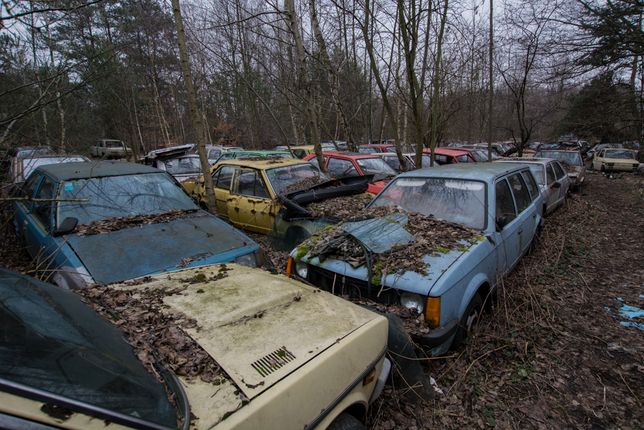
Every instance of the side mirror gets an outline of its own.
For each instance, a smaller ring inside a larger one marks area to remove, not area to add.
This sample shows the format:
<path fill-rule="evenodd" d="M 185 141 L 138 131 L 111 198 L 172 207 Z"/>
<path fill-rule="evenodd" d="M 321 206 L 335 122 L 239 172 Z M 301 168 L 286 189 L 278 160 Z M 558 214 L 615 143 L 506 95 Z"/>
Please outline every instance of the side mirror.
<path fill-rule="evenodd" d="M 552 183 L 551 187 L 557 189 L 561 187 L 561 183 L 557 181 L 556 181 Z"/>
<path fill-rule="evenodd" d="M 51 234 L 56 237 L 73 232 L 76 228 L 78 224 L 78 219 L 74 217 L 66 217 L 62 222 L 58 228 Z"/>

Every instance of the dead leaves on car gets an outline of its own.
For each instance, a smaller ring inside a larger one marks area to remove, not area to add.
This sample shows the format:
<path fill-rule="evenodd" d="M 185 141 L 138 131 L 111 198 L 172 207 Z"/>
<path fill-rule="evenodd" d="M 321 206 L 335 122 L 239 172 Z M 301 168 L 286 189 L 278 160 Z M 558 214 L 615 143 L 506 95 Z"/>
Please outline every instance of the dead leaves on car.
<path fill-rule="evenodd" d="M 196 212 L 192 210 L 175 210 L 160 214 L 152 214 L 140 215 L 129 217 L 117 217 L 104 219 L 87 224 L 79 225 L 74 232 L 79 235 L 93 235 L 121 230 L 126 228 L 137 227 L 150 224 L 165 223 L 184 217 L 189 213 Z"/>
<path fill-rule="evenodd" d="M 378 283 L 382 275 L 412 271 L 423 274 L 427 274 L 428 266 L 424 260 L 425 256 L 449 252 L 453 250 L 467 250 L 470 244 L 480 239 L 480 232 L 457 224 L 437 219 L 433 217 L 417 213 L 405 212 L 393 207 L 379 207 L 362 210 L 362 215 L 348 218 L 344 221 L 359 221 L 378 217 L 386 219 L 392 214 L 401 213 L 407 216 L 408 222 L 405 226 L 406 230 L 415 237 L 411 243 L 401 246 L 397 246 L 386 252 L 374 255 L 371 262 L 372 270 L 372 282 Z M 309 239 L 301 245 L 312 256 L 340 258 L 356 268 L 367 264 L 367 256 L 361 244 L 353 237 L 341 229 L 341 223 Z"/>
<path fill-rule="evenodd" d="M 318 218 L 322 217 L 340 220 L 347 220 L 356 216 L 365 210 L 366 204 L 370 202 L 373 196 L 369 194 L 359 194 L 355 195 L 340 196 L 309 204 L 307 208 L 311 211 L 314 217 Z"/>
<path fill-rule="evenodd" d="M 160 380 L 155 365 L 159 363 L 177 375 L 192 378 L 199 378 L 204 381 L 217 384 L 227 377 L 215 360 L 195 341 L 184 330 L 197 327 L 195 320 L 183 314 L 168 311 L 163 301 L 164 297 L 181 293 L 183 289 L 152 288 L 144 286 L 151 278 L 143 278 L 130 285 L 140 285 L 141 288 L 126 290 L 103 286 L 94 286 L 79 291 L 86 301 L 99 313 L 121 329 L 140 360 L 148 370 Z"/>
<path fill-rule="evenodd" d="M 284 195 L 292 193 L 297 191 L 306 190 L 318 185 L 327 181 L 328 180 L 320 177 L 309 177 L 291 184 L 283 188 L 280 193 Z"/>

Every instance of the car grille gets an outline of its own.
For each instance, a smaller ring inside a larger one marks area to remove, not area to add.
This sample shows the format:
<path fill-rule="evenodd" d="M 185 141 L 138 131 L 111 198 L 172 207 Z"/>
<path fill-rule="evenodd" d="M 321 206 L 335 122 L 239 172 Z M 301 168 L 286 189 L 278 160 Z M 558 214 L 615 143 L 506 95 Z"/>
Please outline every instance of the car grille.
<path fill-rule="evenodd" d="M 371 285 L 371 292 L 366 281 L 338 274 L 334 272 L 315 266 L 309 265 L 307 280 L 317 287 L 340 296 L 346 296 L 352 299 L 369 299 L 387 305 L 400 304 L 400 295 L 398 290 L 390 288 L 383 288 L 378 285 Z"/>

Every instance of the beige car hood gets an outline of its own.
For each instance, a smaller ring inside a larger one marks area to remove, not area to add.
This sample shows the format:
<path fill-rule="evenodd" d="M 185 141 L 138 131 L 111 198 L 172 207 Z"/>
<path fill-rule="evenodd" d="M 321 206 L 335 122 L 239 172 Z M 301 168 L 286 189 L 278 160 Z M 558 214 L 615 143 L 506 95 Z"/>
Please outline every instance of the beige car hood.
<path fill-rule="evenodd" d="M 124 288 L 161 287 L 174 289 L 180 286 L 184 291 L 164 297 L 169 311 L 181 312 L 197 321 L 197 328 L 184 330 L 207 351 L 226 372 L 244 396 L 231 384 L 226 383 L 216 386 L 199 381 L 183 381 L 193 410 L 197 417 L 208 417 L 209 425 L 214 424 L 243 405 L 246 399 L 252 399 L 346 336 L 378 316 L 369 311 L 330 294 L 283 276 L 228 263 L 229 271 L 219 280 L 221 265 L 188 269 L 154 277 L 143 285 L 129 286 Z"/>

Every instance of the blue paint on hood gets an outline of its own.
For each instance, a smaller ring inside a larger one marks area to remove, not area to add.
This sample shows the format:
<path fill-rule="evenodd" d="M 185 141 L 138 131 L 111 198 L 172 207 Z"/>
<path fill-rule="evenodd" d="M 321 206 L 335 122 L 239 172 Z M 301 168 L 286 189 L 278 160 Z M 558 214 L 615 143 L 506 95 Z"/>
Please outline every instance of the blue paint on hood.
<path fill-rule="evenodd" d="M 231 262 L 237 257 L 254 252 L 260 248 L 257 244 L 238 230 L 214 216 L 202 212 L 163 223 L 150 224 L 92 235 L 67 235 L 67 241 L 96 282 L 107 284 L 165 271 L 177 270 L 186 267 L 226 262 Z"/>
<path fill-rule="evenodd" d="M 404 227 L 408 222 L 408 218 L 405 214 L 396 213 L 383 218 L 373 218 L 361 221 L 347 222 L 341 225 L 341 229 L 355 238 L 365 246 L 370 251 L 376 253 L 382 253 L 388 251 L 394 247 L 408 244 L 414 241 L 414 236 L 407 231 Z"/>

